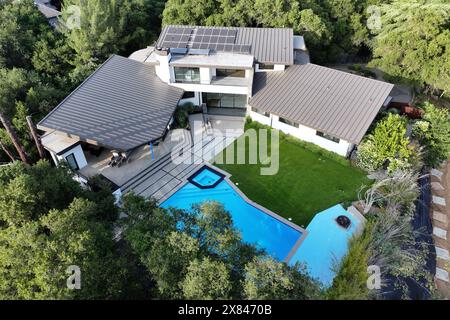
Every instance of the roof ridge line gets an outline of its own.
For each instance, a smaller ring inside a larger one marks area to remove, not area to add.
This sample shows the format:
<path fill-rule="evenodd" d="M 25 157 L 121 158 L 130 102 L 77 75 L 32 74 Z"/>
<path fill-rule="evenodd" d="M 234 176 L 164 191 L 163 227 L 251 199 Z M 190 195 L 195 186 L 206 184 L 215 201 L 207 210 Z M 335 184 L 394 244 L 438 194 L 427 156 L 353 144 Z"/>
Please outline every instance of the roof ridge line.
<path fill-rule="evenodd" d="M 305 66 L 309 64 L 311 65 L 320 67 L 333 70 L 337 72 L 339 72 L 351 75 L 357 77 L 363 78 L 368 80 L 392 85 L 393 86 L 395 85 L 389 82 L 371 78 L 345 71 L 337 69 L 330 67 L 324 66 L 317 64 L 309 62 L 310 63 L 304 64 Z M 300 65 L 298 66 L 302 66 L 304 65 Z"/>

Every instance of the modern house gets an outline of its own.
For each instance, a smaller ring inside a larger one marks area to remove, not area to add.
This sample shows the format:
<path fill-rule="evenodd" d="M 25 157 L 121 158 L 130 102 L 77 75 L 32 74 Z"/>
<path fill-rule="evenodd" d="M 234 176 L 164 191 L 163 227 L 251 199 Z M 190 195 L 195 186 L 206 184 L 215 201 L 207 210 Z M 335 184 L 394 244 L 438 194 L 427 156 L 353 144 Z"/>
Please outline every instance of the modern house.
<path fill-rule="evenodd" d="M 43 146 L 52 154 L 55 163 L 65 160 L 83 176 L 87 177 L 100 172 L 119 186 L 145 166 L 149 158 L 153 159 L 169 151 L 171 147 L 166 138 L 177 106 L 189 102 L 202 107 L 205 114 L 242 118 L 247 115 L 260 122 L 347 157 L 354 147 L 358 145 L 381 108 L 388 104 L 393 85 L 309 63 L 308 53 L 303 37 L 294 35 L 291 28 L 263 28 L 176 26 L 169 25 L 164 28 L 155 46 L 137 51 L 128 58 L 113 55 L 38 124 L 38 128 L 46 132 L 42 139 Z M 126 163 L 127 170 L 117 174 L 122 163 Z"/>
<path fill-rule="evenodd" d="M 242 134 L 246 116 L 346 157 L 361 140 L 381 108 L 387 105 L 393 85 L 309 63 L 309 56 L 302 37 L 294 35 L 292 29 L 173 26 L 165 26 L 155 46 L 137 51 L 128 58 L 113 55 L 38 124 L 38 128 L 46 133 L 40 138 L 43 145 L 51 154 L 56 164 L 65 160 L 77 173 L 77 179 L 82 183 L 88 183 L 88 178 L 98 174 L 110 181 L 117 199 L 131 190 L 140 196 L 153 198 L 163 207 L 175 207 L 188 210 L 192 204 L 213 200 L 222 203 L 232 216 L 233 222 L 242 233 L 244 241 L 257 244 L 275 258 L 290 264 L 300 262 L 308 264 L 308 272 L 329 286 L 335 274 L 331 267 L 346 254 L 349 239 L 362 230 L 365 219 L 353 206 L 346 209 L 339 205 L 317 214 L 306 230 L 248 199 L 230 179 L 230 174 L 208 163 L 227 144 L 235 140 L 235 135 L 223 135 L 214 133 L 238 125 Z M 175 129 L 172 125 L 177 107 L 188 102 L 193 103 L 202 112 L 188 117 L 202 123 L 199 131 L 194 125 L 191 130 Z M 201 144 L 194 143 L 198 130 L 201 134 Z M 200 162 L 173 161 L 191 158 Z M 212 152 L 212 157 L 204 158 L 205 151 Z"/>

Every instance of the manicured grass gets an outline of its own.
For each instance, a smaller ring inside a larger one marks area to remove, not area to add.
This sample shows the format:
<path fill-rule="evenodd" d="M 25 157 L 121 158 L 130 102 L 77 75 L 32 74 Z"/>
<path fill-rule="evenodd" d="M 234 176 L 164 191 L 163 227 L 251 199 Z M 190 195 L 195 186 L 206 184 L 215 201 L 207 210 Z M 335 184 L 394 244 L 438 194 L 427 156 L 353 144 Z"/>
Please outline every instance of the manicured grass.
<path fill-rule="evenodd" d="M 280 161 L 278 174 L 270 176 L 264 176 L 260 174 L 261 164 L 215 164 L 220 168 L 230 173 L 232 182 L 239 183 L 238 187 L 252 200 L 286 218 L 291 218 L 294 223 L 306 227 L 315 214 L 341 202 L 347 205 L 352 201 L 357 199 L 357 194 L 362 185 L 368 185 L 370 181 L 366 177 L 365 172 L 351 166 L 347 160 L 315 146 L 285 135 L 280 134 Z M 246 125 L 246 129 L 254 129 L 259 130 L 262 126 L 253 122 Z M 233 145 L 224 150 L 225 154 Z M 222 159 L 223 155 L 218 155 L 218 159 Z"/>

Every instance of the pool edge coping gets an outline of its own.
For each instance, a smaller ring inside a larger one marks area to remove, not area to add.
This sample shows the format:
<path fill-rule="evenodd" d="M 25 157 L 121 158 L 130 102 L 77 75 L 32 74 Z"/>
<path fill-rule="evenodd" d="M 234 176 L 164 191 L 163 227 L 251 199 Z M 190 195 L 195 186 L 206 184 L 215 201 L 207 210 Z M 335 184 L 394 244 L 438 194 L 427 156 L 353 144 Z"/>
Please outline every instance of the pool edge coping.
<path fill-rule="evenodd" d="M 287 264 L 299 248 L 309 233 L 309 231 L 303 228 L 283 217 L 255 202 L 250 199 L 230 180 L 231 174 L 207 162 L 206 166 L 225 175 L 224 179 L 247 203 L 260 210 L 267 214 L 273 218 L 287 225 L 301 233 L 301 237 L 296 241 L 294 245 L 290 250 L 287 256 L 281 261 Z"/>
<path fill-rule="evenodd" d="M 257 203 L 248 198 L 230 179 L 232 175 L 228 172 L 219 168 L 208 162 L 204 162 L 202 165 L 201 163 L 199 168 L 192 174 L 195 175 L 197 171 L 200 171 L 206 168 L 205 167 L 224 175 L 223 181 L 224 180 L 232 187 L 235 192 L 237 192 L 242 199 L 250 205 L 267 214 L 273 218 L 287 225 L 297 231 L 301 233 L 301 237 L 298 239 L 290 250 L 287 256 L 281 261 L 287 264 L 298 250 L 300 246 L 306 238 L 309 233 L 308 230 L 303 228 L 281 216 L 268 209 Z M 190 183 L 189 179 L 192 175 L 188 177 L 184 178 L 180 184 L 169 192 L 162 198 L 158 202 L 159 205 L 167 200 L 188 183 Z"/>

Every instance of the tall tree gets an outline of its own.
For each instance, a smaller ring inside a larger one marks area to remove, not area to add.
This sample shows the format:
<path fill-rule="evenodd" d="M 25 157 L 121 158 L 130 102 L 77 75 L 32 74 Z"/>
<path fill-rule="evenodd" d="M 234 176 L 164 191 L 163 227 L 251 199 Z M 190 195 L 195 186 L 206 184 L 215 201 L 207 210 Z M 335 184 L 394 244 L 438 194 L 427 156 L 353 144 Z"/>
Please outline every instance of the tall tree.
<path fill-rule="evenodd" d="M 148 200 L 132 195 L 126 195 L 124 199 L 124 212 L 128 216 L 123 223 L 125 241 L 129 243 L 151 275 L 156 284 L 157 294 L 160 298 L 179 299 L 188 299 L 263 298 L 266 291 L 270 290 L 270 284 L 272 280 L 268 280 L 267 287 L 259 291 L 259 296 L 246 294 L 244 290 L 246 280 L 249 276 L 248 269 L 258 257 L 264 259 L 265 254 L 253 246 L 243 242 L 239 232 L 234 228 L 231 217 L 221 204 L 214 202 L 207 202 L 194 206 L 190 211 L 176 210 L 172 209 L 167 211 L 157 207 L 154 201 Z M 282 294 L 292 293 L 292 297 L 303 298 L 309 297 L 314 292 L 313 288 L 318 291 L 317 284 L 297 269 L 284 266 L 280 262 L 280 267 L 285 271 L 292 283 Z M 270 293 L 266 293 L 266 297 L 277 298 L 282 298 L 281 290 Z M 262 274 L 266 272 L 257 265 L 252 267 Z"/>
<path fill-rule="evenodd" d="M 450 88 L 450 8 L 448 1 L 435 0 L 431 1 L 413 0 L 399 0 L 392 3 L 381 6 L 382 12 L 381 29 L 376 35 L 373 42 L 373 59 L 371 64 L 379 68 L 388 74 L 406 82 L 413 83 L 420 87 L 428 87 L 448 92 Z"/>
<path fill-rule="evenodd" d="M 256 300 L 265 300 L 269 299 L 284 300 L 295 300 L 316 299 L 320 296 L 320 292 L 318 283 L 312 281 L 301 266 L 297 265 L 293 267 L 289 267 L 285 264 L 268 257 L 260 257 L 248 264 L 245 269 L 246 273 L 244 283 L 244 292 L 247 299 Z"/>
<path fill-rule="evenodd" d="M 33 166 L 26 166 L 17 162 L 9 166 L 0 168 L 0 184 L 2 191 L 0 195 L 0 299 L 90 299 L 129 298 L 146 296 L 139 284 L 130 274 L 136 267 L 113 239 L 113 228 L 105 201 L 114 202 L 114 197 L 110 194 L 102 201 L 90 191 L 84 190 L 72 178 L 67 167 L 52 168 L 48 162 L 42 161 Z M 81 290 L 70 290 L 67 286 L 67 268 L 74 265 L 81 269 Z"/>
<path fill-rule="evenodd" d="M 47 32 L 50 28 L 45 18 L 35 7 L 33 0 L 25 0 L 21 1 L 6 1 L 0 9 L 0 67 L 13 68 L 11 67 L 29 68 L 31 65 L 31 59 L 33 52 L 35 43 L 39 40 L 41 34 Z"/>

